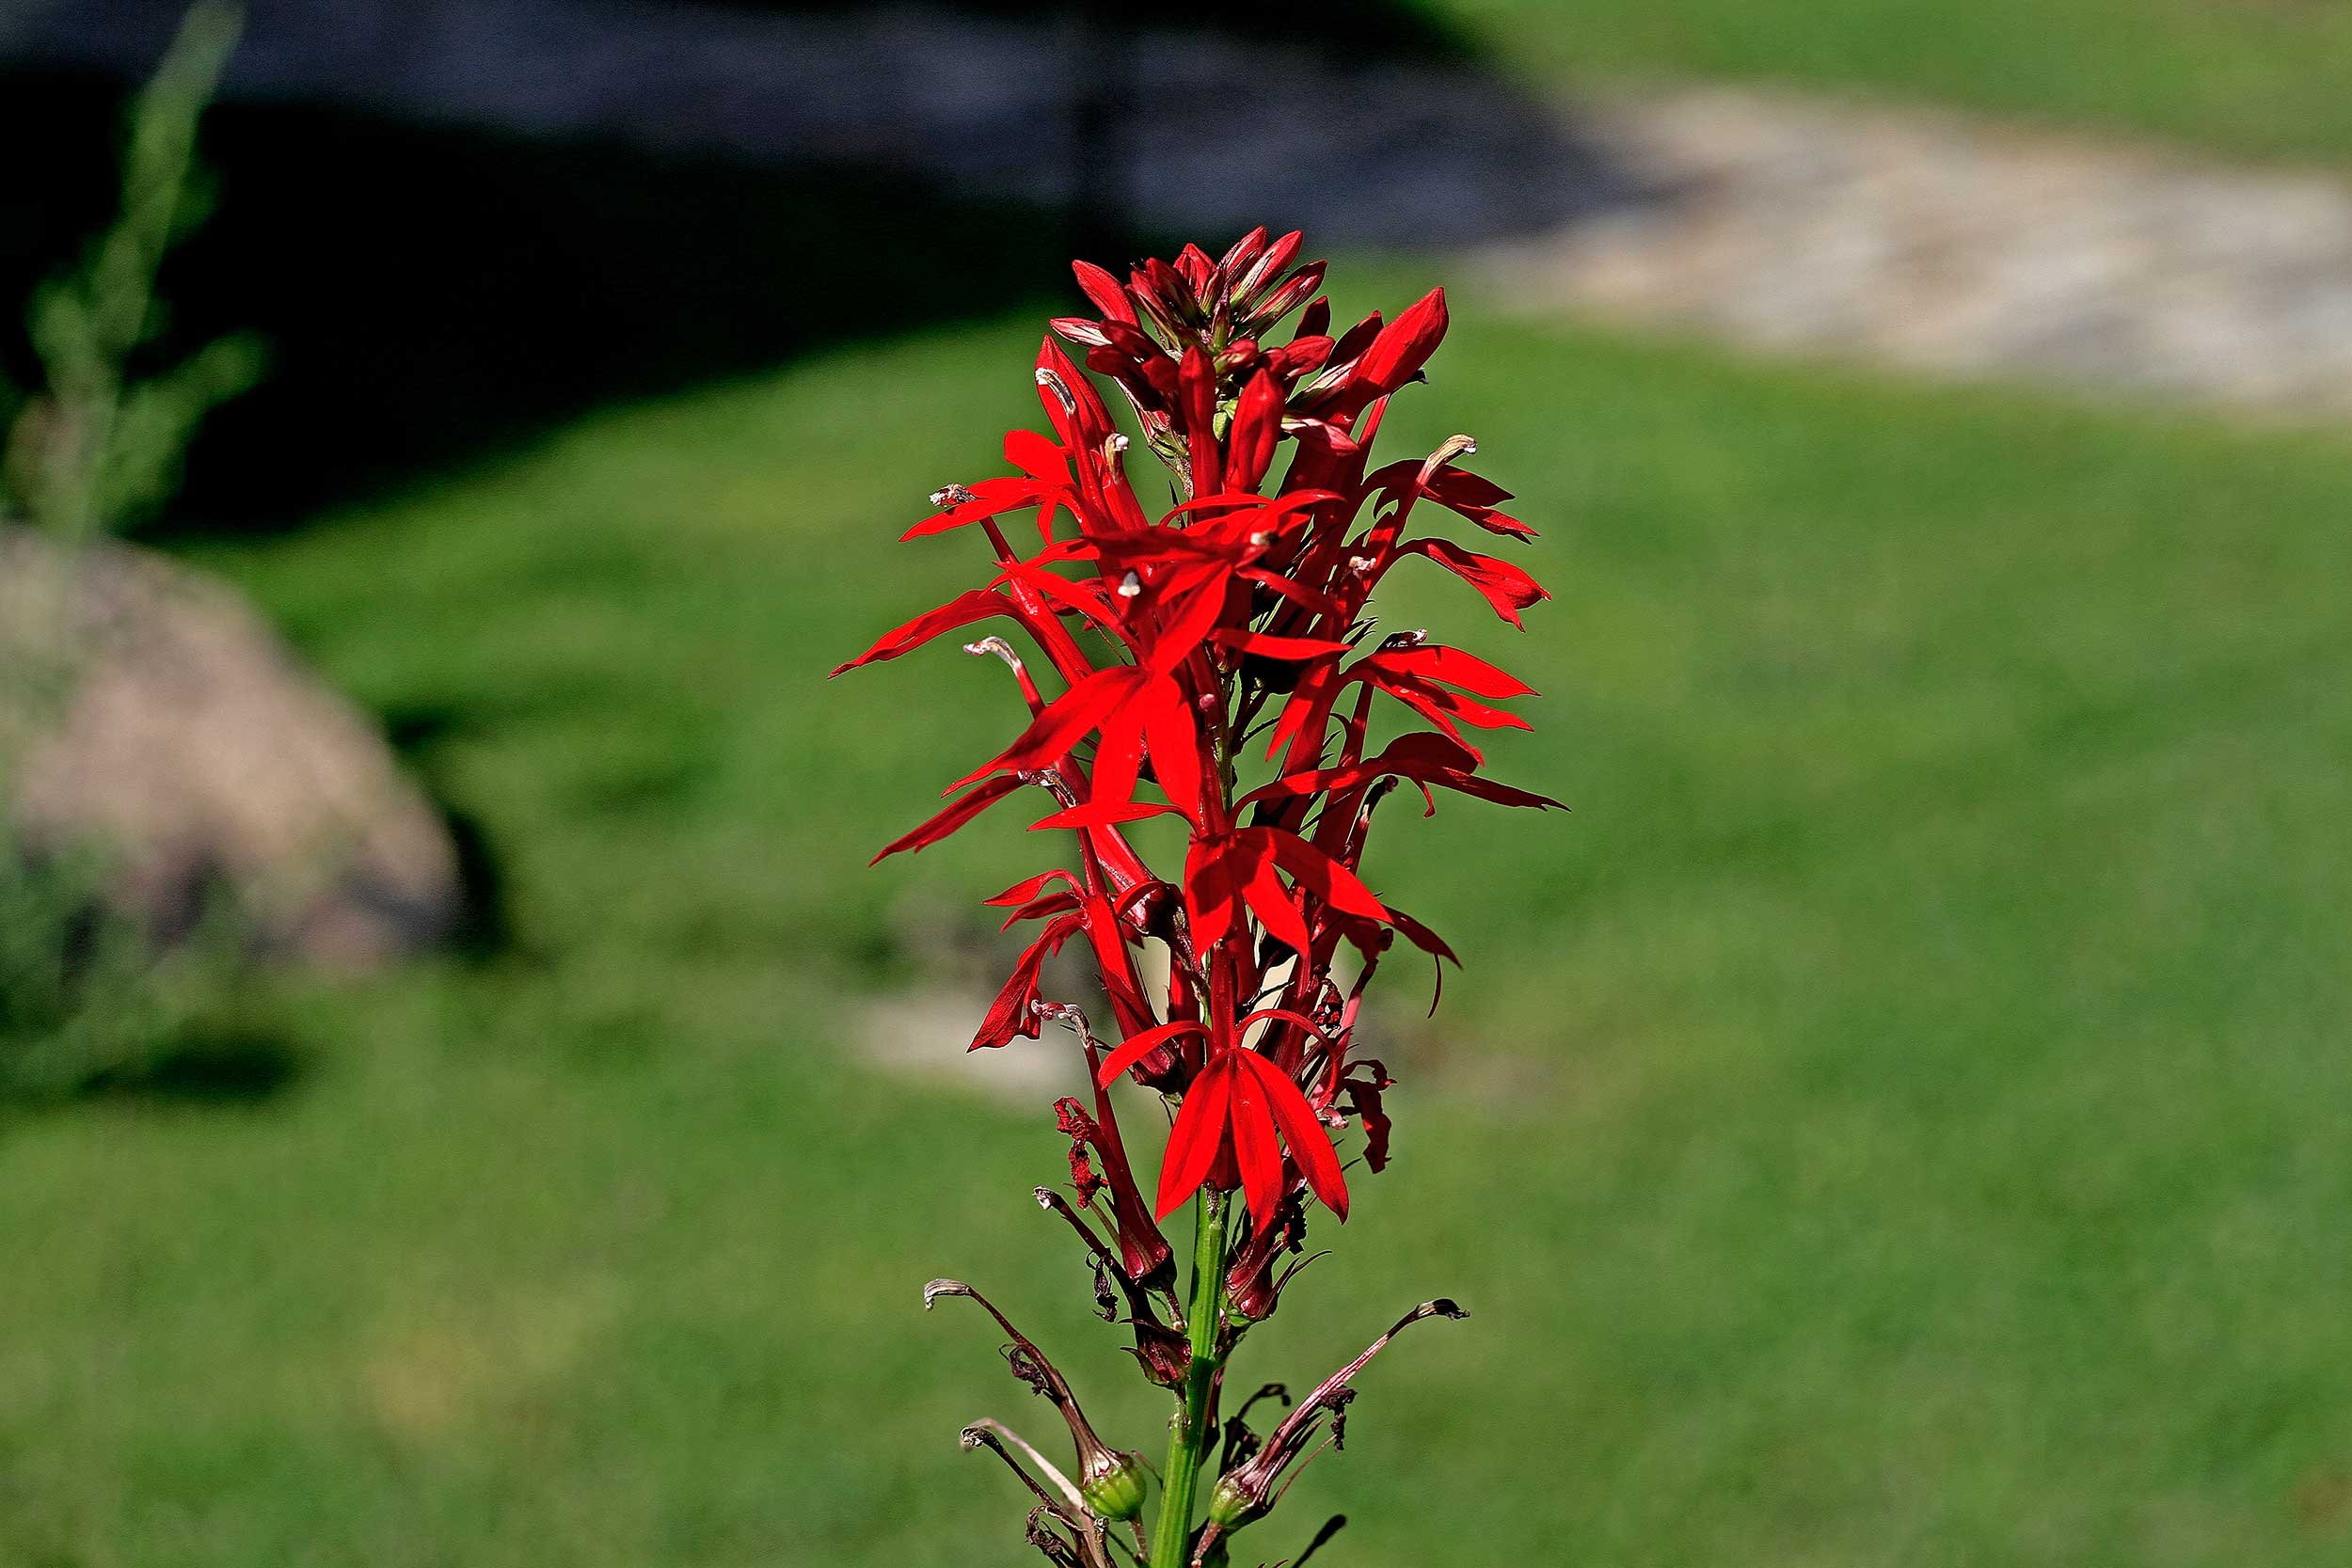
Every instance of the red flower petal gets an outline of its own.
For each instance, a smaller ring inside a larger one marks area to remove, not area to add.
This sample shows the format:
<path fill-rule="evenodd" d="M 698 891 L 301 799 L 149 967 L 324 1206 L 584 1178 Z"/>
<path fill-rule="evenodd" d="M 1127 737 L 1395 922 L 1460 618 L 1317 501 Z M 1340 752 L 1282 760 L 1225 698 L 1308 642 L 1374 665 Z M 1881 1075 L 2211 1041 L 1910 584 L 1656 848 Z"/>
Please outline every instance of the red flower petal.
<path fill-rule="evenodd" d="M 1103 1062 L 1096 1074 L 1096 1083 L 1106 1087 L 1159 1046 L 1185 1034 L 1205 1034 L 1205 1027 L 1197 1021 L 1181 1020 L 1160 1025 L 1127 1038 Z"/>
<path fill-rule="evenodd" d="M 1534 694 L 1534 689 L 1506 672 L 1459 648 L 1432 644 L 1379 652 L 1365 659 L 1366 664 L 1443 682 L 1486 698 L 1504 699 Z"/>
<path fill-rule="evenodd" d="M 897 853 L 917 851 L 951 834 L 992 804 L 1025 785 L 1017 775 L 1006 774 L 987 779 L 917 827 L 891 843 L 874 856 L 869 865 Z"/>
<path fill-rule="evenodd" d="M 988 906 L 1002 907 L 1024 905 L 1036 898 L 1047 885 L 1056 880 L 1063 881 L 1073 893 L 1080 887 L 1076 878 L 1067 870 L 1056 866 L 1025 879 L 983 901 Z"/>
<path fill-rule="evenodd" d="M 1029 831 L 1049 831 L 1098 829 L 1170 814 L 1174 808 L 1155 803 L 1097 800 L 1056 812 L 1032 823 Z"/>
<path fill-rule="evenodd" d="M 1242 798 L 1236 807 L 1265 800 L 1345 792 L 1385 775 L 1408 779 L 1420 784 L 1435 784 L 1506 805 L 1565 808 L 1552 798 L 1476 777 L 1477 754 L 1456 740 L 1434 732 L 1417 732 L 1398 738 L 1375 757 L 1350 766 L 1285 775 Z"/>
<path fill-rule="evenodd" d="M 1500 534 L 1525 539 L 1536 537 L 1536 531 L 1496 509 L 1499 502 L 1512 499 L 1510 492 L 1475 474 L 1449 466 L 1440 467 L 1422 484 L 1424 494 L 1482 528 Z"/>
<path fill-rule="evenodd" d="M 1133 800 L 1141 768 L 1145 706 L 1141 701 L 1130 701 L 1112 712 L 1104 721 L 1097 749 L 1092 780 L 1093 805 L 1118 807 Z"/>
<path fill-rule="evenodd" d="M 942 497 L 959 492 L 965 498 L 911 527 L 901 537 L 901 543 L 941 533 L 1036 503 L 1039 490 L 1035 482 L 1025 477 L 998 476 L 982 480 L 970 486 L 951 487 Z"/>
<path fill-rule="evenodd" d="M 1136 318 L 1123 288 L 1113 275 L 1098 265 L 1082 261 L 1074 261 L 1073 271 L 1081 289 L 1091 302 L 1107 316 L 1129 325 L 1135 324 Z"/>
<path fill-rule="evenodd" d="M 1303 955 L 1311 949 L 1311 936 L 1293 895 L 1276 876 L 1276 863 L 1265 841 L 1272 829 L 1244 829 L 1233 834 L 1236 875 L 1243 895 L 1271 936 Z"/>
<path fill-rule="evenodd" d="M 1034 718 L 1023 734 L 1002 754 L 951 788 L 993 772 L 1036 770 L 1060 761 L 1132 689 L 1136 671 L 1124 666 L 1097 671 L 1078 682 Z"/>
<path fill-rule="evenodd" d="M 1246 830 L 1265 833 L 1273 859 L 1310 891 L 1334 909 L 1367 919 L 1387 920 L 1389 911 L 1352 871 L 1294 833 L 1275 829 Z"/>
<path fill-rule="evenodd" d="M 1197 838 L 1188 846 L 1184 879 L 1184 892 L 1191 937 L 1196 947 L 1206 953 L 1227 936 L 1236 917 L 1239 894 L 1230 839 Z"/>
<path fill-rule="evenodd" d="M 1286 393 L 1276 376 L 1262 370 L 1251 379 L 1238 399 L 1229 436 L 1230 462 L 1224 479 L 1227 485 L 1238 490 L 1255 490 L 1269 468 L 1279 436 Z"/>
<path fill-rule="evenodd" d="M 1263 1090 L 1269 1110 L 1312 1193 L 1343 1222 L 1347 1216 L 1349 1201 L 1342 1168 L 1330 1137 L 1298 1086 L 1271 1061 L 1255 1053 L 1245 1053 L 1244 1066 Z"/>
<path fill-rule="evenodd" d="M 1359 359 L 1337 406 L 1343 411 L 1360 410 L 1376 398 L 1394 392 L 1417 374 L 1439 344 L 1449 323 L 1442 289 L 1433 291 L 1382 328 Z"/>
<path fill-rule="evenodd" d="M 987 1013 L 968 1050 L 1001 1048 L 1016 1037 L 1038 1038 L 1042 1029 L 1034 1010 L 1041 969 L 1045 958 L 1059 950 L 1069 936 L 1078 929 L 1080 922 L 1077 914 L 1066 914 L 1051 922 L 1016 961 L 1013 970 Z"/>
<path fill-rule="evenodd" d="M 1187 347 L 1179 368 L 1180 406 L 1183 410 L 1189 451 L 1194 494 L 1207 496 L 1223 490 L 1220 451 L 1214 426 L 1216 403 L 1216 375 L 1214 363 L 1204 349 L 1196 343 Z"/>
<path fill-rule="evenodd" d="M 1230 278 L 1259 257 L 1264 249 L 1268 230 L 1261 224 L 1234 243 L 1216 263 L 1216 271 Z"/>
<path fill-rule="evenodd" d="M 1267 1091 L 1263 1081 L 1269 1064 L 1254 1052 L 1243 1050 L 1232 1053 L 1241 1065 L 1234 1077 L 1228 1115 L 1242 1187 L 1256 1229 L 1263 1232 L 1278 1221 L 1284 1186 L 1283 1170 L 1274 1117 L 1267 1102 Z"/>
<path fill-rule="evenodd" d="M 1136 705 L 1142 711 L 1145 736 L 1156 776 L 1170 800 L 1195 824 L 1201 822 L 1203 795 L 1212 784 L 1205 772 L 1193 711 L 1174 680 L 1152 681 Z"/>
<path fill-rule="evenodd" d="M 1004 443 L 1005 459 L 1033 479 L 1064 485 L 1069 483 L 1070 466 L 1066 451 L 1037 433 L 1023 428 L 1007 432 Z"/>
<path fill-rule="evenodd" d="M 1519 612 L 1550 595 L 1528 574 L 1506 562 L 1470 552 L 1442 540 L 1424 538 L 1407 542 L 1397 549 L 1399 555 L 1420 552 L 1469 582 L 1486 597 L 1502 618 L 1516 626 L 1521 626 Z"/>
<path fill-rule="evenodd" d="M 974 590 L 910 621 L 883 636 L 863 655 L 832 670 L 832 677 L 870 663 L 891 660 L 914 651 L 943 633 L 998 614 L 1017 616 L 1015 606 L 1001 594 L 989 590 Z"/>
<path fill-rule="evenodd" d="M 1225 1139 L 1232 1078 L 1232 1052 L 1212 1060 L 1195 1079 L 1185 1094 L 1170 1132 L 1155 1204 L 1155 1217 L 1164 1219 L 1192 1196 L 1205 1180 Z"/>
<path fill-rule="evenodd" d="M 1328 639 L 1272 635 L 1242 629 L 1226 629 L 1214 633 L 1214 640 L 1221 645 L 1259 657 L 1294 661 L 1345 654 L 1353 650 L 1349 643 Z"/>

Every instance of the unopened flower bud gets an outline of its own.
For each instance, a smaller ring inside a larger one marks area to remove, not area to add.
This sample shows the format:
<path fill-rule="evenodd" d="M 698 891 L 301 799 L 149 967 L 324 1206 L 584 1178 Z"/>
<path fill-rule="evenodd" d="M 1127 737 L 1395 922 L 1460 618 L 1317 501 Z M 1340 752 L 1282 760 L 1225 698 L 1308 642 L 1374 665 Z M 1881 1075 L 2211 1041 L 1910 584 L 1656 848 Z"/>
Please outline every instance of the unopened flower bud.
<path fill-rule="evenodd" d="M 1099 1517 L 1115 1521 L 1124 1521 L 1140 1515 L 1146 1495 L 1145 1469 L 1137 1454 L 1114 1452 L 1104 1455 L 1096 1471 L 1082 1481 L 1081 1493 L 1089 1509 Z"/>

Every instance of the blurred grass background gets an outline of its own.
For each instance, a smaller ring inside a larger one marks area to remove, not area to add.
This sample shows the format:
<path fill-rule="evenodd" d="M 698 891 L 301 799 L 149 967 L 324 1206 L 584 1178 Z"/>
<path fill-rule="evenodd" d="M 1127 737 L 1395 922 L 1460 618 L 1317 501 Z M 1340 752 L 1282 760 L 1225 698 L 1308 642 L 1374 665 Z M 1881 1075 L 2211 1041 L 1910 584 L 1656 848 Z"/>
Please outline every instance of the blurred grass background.
<path fill-rule="evenodd" d="M 1472 801 L 1388 822 L 1372 879 L 1451 936 L 1470 968 L 1397 1053 L 1398 1159 L 1234 1373 L 1311 1382 L 1422 1296 L 1459 1295 L 1474 1318 L 1419 1330 L 1367 1376 L 1345 1455 L 1323 1459 L 1242 1559 L 1293 1553 L 1328 1509 L 1352 1517 L 1328 1561 L 1407 1565 L 2339 1564 L 2352 1556 L 2352 1098 L 2342 1050 L 2352 1010 L 2351 448 L 2344 440 L 1739 359 L 1697 343 L 1515 321 L 1464 294 L 1453 340 L 1387 436 L 1404 453 L 1466 429 L 1544 535 L 1527 560 L 1557 596 L 1513 635 L 1449 578 L 1398 578 L 1393 622 L 1441 627 L 1534 682 L 1536 731 L 1492 747 L 1497 776 L 1566 797 L 1573 816 L 1508 817 Z M 1037 1424 L 976 1316 L 918 1310 L 924 1278 L 970 1276 L 1057 1352 L 1119 1442 L 1159 1437 L 1065 1240 L 1025 1197 L 1061 1161 L 1049 1113 L 871 1067 L 860 1009 L 909 978 L 899 911 L 993 892 L 1036 860 L 1009 820 L 871 873 L 863 863 L 1012 721 L 1001 671 L 948 649 L 830 685 L 822 671 L 970 578 L 968 541 L 893 542 L 934 484 L 992 470 L 997 431 L 1034 417 L 1026 363 L 1055 293 L 999 315 L 830 350 L 780 371 L 618 408 L 271 535 L 181 546 L 242 586 L 391 733 L 498 867 L 496 943 L 366 983 L 275 979 L 215 1022 L 215 1048 L 291 1061 L 291 1086 L 246 1101 L 105 1097 L 0 1125 L 0 1562 L 64 1568 L 249 1564 L 961 1564 L 1021 1561 L 1015 1494 L 953 1436 L 976 1414 Z M 2208 55 L 2191 11 L 2168 7 L 2126 60 L 2111 8 L 1977 11 L 1936 31 L 1854 6 L 1632 16 L 1462 0 L 1501 46 L 1536 64 L 1786 73 L 2153 126 L 2257 151 L 2341 146 L 2334 55 L 2280 43 Z M 1403 301 L 1439 277 L 1429 263 L 1335 256 L 1359 306 Z"/>
<path fill-rule="evenodd" d="M 1568 795 L 1574 816 L 1500 821 L 1475 802 L 1392 824 L 1375 880 L 1450 931 L 1470 962 L 1400 1095 L 1399 1161 L 1236 1375 L 1313 1375 L 1422 1294 L 1457 1293 L 1478 1315 L 1402 1347 L 1371 1375 L 1350 1443 L 1248 1546 L 1271 1559 L 1316 1504 L 1348 1512 L 1351 1562 L 2334 1563 L 2352 1542 L 2352 1326 L 2346 1325 L 2344 874 L 2352 854 L 2352 656 L 2342 625 L 2352 485 L 2342 443 L 2120 419 L 1994 391 L 1928 391 L 1583 331 L 1498 326 L 1469 300 L 1435 385 L 1400 410 L 1399 450 L 1466 428 L 1547 530 L 1532 562 L 1559 595 L 1526 634 L 1470 630 L 1544 690 L 1538 731 L 1496 747 L 1498 773 Z M 828 662 L 968 572 L 962 542 L 891 543 L 931 479 L 986 467 L 994 429 L 1024 417 L 1036 309 L 595 419 L 530 451 L 205 560 L 248 587 L 330 673 L 409 733 L 427 776 L 504 851 L 509 954 L 351 988 L 254 994 L 243 1028 L 288 1042 L 310 1069 L 297 1090 L 249 1109 L 103 1102 L 9 1127 L 0 1142 L 0 1225 L 21 1264 L 0 1276 L 0 1554 L 27 1563 L 952 1563 L 1018 1560 L 1003 1478 L 952 1444 L 970 1415 L 1027 1417 L 977 1321 L 916 1309 L 923 1277 L 968 1274 L 1063 1347 L 1128 1443 L 1152 1433 L 1065 1244 L 1025 1197 L 1060 1158 L 1049 1117 L 861 1069 L 854 998 L 889 981 L 887 908 L 911 881 L 960 896 L 1033 859 L 1004 824 L 884 872 L 862 864 L 1006 719 L 990 669 L 950 652 L 829 685 Z M 1474 628 L 1484 612 L 1448 579 L 1412 582 L 1397 617 Z"/>

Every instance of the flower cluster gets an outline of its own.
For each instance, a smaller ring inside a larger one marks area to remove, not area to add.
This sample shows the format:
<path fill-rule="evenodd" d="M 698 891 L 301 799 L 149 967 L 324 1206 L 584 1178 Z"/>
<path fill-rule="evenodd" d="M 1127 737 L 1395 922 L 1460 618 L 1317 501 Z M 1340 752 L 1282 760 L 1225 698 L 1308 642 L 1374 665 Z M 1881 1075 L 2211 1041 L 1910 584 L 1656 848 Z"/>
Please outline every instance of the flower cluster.
<path fill-rule="evenodd" d="M 1069 835 L 1070 856 L 987 900 L 1035 932 L 971 1042 L 976 1051 L 1066 1024 L 1086 1054 L 1091 1102 L 1059 1101 L 1077 1204 L 1039 1189 L 1093 1252 L 1104 1315 L 1125 1308 L 1142 1370 L 1182 1399 L 1156 1533 L 1134 1529 L 1153 1568 L 1221 1557 L 1220 1536 L 1263 1513 L 1327 1415 L 1333 1441 L 1357 1363 L 1317 1391 L 1261 1445 L 1234 1417 L 1206 1525 L 1191 1528 L 1194 1479 L 1214 1438 L 1222 1366 L 1243 1330 L 1275 1310 L 1314 1204 L 1344 1220 L 1350 1197 L 1337 1140 L 1360 1130 L 1366 1167 L 1387 1164 L 1386 1070 L 1356 1048 L 1363 990 L 1398 937 L 1441 964 L 1454 957 L 1438 935 L 1374 891 L 1360 874 L 1374 808 L 1402 783 L 1434 809 L 1438 787 L 1514 806 L 1557 803 L 1486 779 L 1470 731 L 1526 726 L 1500 705 L 1530 689 L 1492 663 L 1414 630 L 1378 634 L 1366 608 L 1390 568 L 1416 556 L 1457 576 L 1511 625 L 1546 592 L 1519 567 L 1420 530 L 1438 509 L 1509 540 L 1533 531 L 1500 509 L 1508 494 L 1458 466 L 1475 443 L 1457 436 L 1425 457 L 1371 464 L 1389 398 L 1420 376 L 1448 325 L 1442 292 L 1334 334 L 1319 261 L 1296 267 L 1300 238 L 1258 230 L 1216 260 L 1196 247 L 1119 277 L 1081 261 L 1076 279 L 1098 314 L 1051 324 L 1123 398 L 1133 429 L 1168 471 L 1171 505 L 1148 511 L 1125 468 L 1131 441 L 1088 375 L 1049 338 L 1034 372 L 1050 435 L 1015 430 L 1004 441 L 1011 474 L 943 488 L 908 539 L 974 529 L 994 554 L 991 580 L 890 632 L 841 671 L 906 655 L 944 633 L 1003 618 L 1026 634 L 1051 675 L 993 633 L 967 645 L 1008 665 L 1031 719 L 1009 746 L 947 789 L 947 805 L 875 858 L 937 843 L 999 801 L 1035 788 L 1053 803 L 1034 828 Z M 1138 1518 L 1143 1492 L 1131 1461 L 1097 1440 L 1050 1363 L 1016 1333 L 1014 1366 L 1072 1424 L 1082 1474 L 1074 1484 L 1013 1439 L 1048 1478 L 1030 1537 L 1056 1562 L 1111 1562 L 1104 1521 Z M 1107 1090 L 1126 1075 L 1174 1110 L 1148 1203 Z M 1080 1008 L 1041 995 L 1046 958 L 1081 940 L 1098 970 L 1116 1037 L 1100 1038 Z M 1184 838 L 1181 873 L 1155 872 L 1130 839 L 1152 817 L 1172 818 Z M 1162 1221 L 1192 1199 L 1199 1212 L 1193 1289 L 1183 1296 Z M 1020 1465 L 990 1422 L 966 1433 Z M 1227 1195 L 1239 1192 L 1248 1224 L 1229 1225 Z"/>

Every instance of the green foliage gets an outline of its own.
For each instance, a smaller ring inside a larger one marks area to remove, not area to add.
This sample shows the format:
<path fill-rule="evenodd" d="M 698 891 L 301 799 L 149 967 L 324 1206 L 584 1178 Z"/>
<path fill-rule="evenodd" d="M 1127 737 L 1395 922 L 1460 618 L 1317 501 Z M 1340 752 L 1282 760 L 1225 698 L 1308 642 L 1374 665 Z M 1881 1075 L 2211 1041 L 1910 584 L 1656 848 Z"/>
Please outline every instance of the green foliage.
<path fill-rule="evenodd" d="M 133 1054 L 143 1007 L 135 980 L 145 957 L 119 925 L 97 914 L 98 880 L 81 859 L 40 863 L 21 854 L 0 855 L 0 1096 L 37 1097 L 71 1089 L 102 1064 Z"/>
<path fill-rule="evenodd" d="M 107 1083 L 135 1081 L 178 1050 L 192 1023 L 221 1005 L 235 969 L 236 924 L 219 912 L 167 955 L 156 955 L 143 931 L 107 908 L 103 857 L 83 850 L 53 855 L 0 854 L 0 1100 L 37 1104 Z"/>
<path fill-rule="evenodd" d="M 196 127 L 239 34 L 237 8 L 205 0 L 191 10 L 169 52 L 129 112 L 119 214 L 75 268 L 37 292 L 27 323 L 47 383 L 35 394 L 0 384 L 0 426 L 10 433 L 0 460 L 0 527 L 18 515 L 70 551 L 135 522 L 171 497 L 187 445 L 207 412 L 253 385 L 262 366 L 259 343 L 244 336 L 215 341 L 174 364 L 149 367 L 168 323 L 155 289 L 165 256 L 202 222 L 209 203 L 195 164 Z M 191 998 L 227 985 L 235 946 L 212 921 L 207 940 L 159 955 L 136 922 L 108 906 L 99 852 L 56 853 L 21 842 L 13 818 L 14 778 L 27 750 L 57 720 L 87 656 L 72 600 L 76 574 L 68 561 L 45 595 L 21 581 L 0 609 L 18 621 L 0 631 L 0 1099 L 40 1100 L 150 1065 L 190 1017 Z"/>
<path fill-rule="evenodd" d="M 247 389 L 260 375 L 263 357 L 257 341 L 243 336 L 218 340 L 174 364 L 143 374 L 138 364 L 167 326 L 155 284 L 166 255 L 202 222 L 211 202 L 194 162 L 197 126 L 239 34 L 236 8 L 205 0 L 190 11 L 170 51 L 130 111 L 119 214 L 75 269 L 43 286 L 32 303 L 27 326 L 48 384 L 37 397 L 21 397 L 5 459 L 6 485 L 20 512 L 61 539 L 75 543 L 122 527 L 169 499 L 187 444 L 210 409 Z"/>

